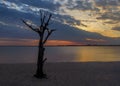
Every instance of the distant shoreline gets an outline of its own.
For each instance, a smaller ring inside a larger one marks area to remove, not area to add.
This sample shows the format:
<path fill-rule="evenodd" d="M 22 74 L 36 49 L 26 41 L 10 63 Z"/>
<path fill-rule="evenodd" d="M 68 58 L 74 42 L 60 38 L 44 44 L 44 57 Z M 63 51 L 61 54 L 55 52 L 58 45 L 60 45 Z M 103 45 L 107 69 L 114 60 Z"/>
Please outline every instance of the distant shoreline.
<path fill-rule="evenodd" d="M 51 46 L 53 45 L 48 45 L 44 47 L 73 47 L 71 46 L 76 47 L 89 46 L 94 46 L 92 47 L 97 46 L 120 46 L 120 45 L 59 45 Z M 11 46 L 7 45 L 9 46 L 0 46 L 1 47 L 39 47 L 37 46 Z"/>

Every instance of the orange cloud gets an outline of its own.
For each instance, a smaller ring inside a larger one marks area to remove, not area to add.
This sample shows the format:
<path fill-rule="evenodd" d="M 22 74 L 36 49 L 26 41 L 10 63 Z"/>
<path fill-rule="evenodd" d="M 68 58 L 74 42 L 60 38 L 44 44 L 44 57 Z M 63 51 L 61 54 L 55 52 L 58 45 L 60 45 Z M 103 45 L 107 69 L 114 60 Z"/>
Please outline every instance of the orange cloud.
<path fill-rule="evenodd" d="M 39 40 L 33 39 L 14 39 L 4 38 L 0 38 L 0 46 L 38 46 L 38 44 Z M 63 45 L 86 45 L 83 43 L 79 43 L 71 41 L 59 40 L 48 40 L 46 44 L 44 45 L 49 46 Z"/>
<path fill-rule="evenodd" d="M 0 41 L 0 46 L 36 46 L 38 42 L 37 40 L 27 39 L 13 39 L 5 38 L 1 38 Z"/>
<path fill-rule="evenodd" d="M 46 44 L 47 45 L 86 45 L 83 43 L 79 43 L 71 41 L 59 40 L 48 40 Z"/>

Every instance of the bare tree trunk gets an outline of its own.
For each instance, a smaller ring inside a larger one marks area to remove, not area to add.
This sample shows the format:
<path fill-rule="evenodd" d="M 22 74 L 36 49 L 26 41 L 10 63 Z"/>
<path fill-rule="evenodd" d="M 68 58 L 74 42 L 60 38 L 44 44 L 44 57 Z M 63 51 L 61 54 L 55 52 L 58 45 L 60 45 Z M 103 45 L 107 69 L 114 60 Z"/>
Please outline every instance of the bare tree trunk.
<path fill-rule="evenodd" d="M 43 69 L 44 63 L 46 59 L 44 59 L 44 53 L 45 49 L 40 39 L 38 48 L 39 50 L 38 49 L 38 54 L 37 67 L 36 74 L 34 76 L 38 78 L 46 78 L 46 73 L 45 75 Z"/>
<path fill-rule="evenodd" d="M 33 27 L 32 24 L 30 24 L 26 21 L 22 19 L 22 22 L 26 25 L 32 30 L 36 32 L 38 33 L 36 34 L 39 34 L 40 39 L 39 40 L 38 53 L 37 68 L 36 72 L 34 76 L 37 78 L 42 78 L 40 79 L 45 78 L 46 78 L 46 74 L 44 74 L 43 68 L 44 64 L 47 59 L 45 58 L 44 57 L 44 53 L 45 49 L 44 46 L 49 37 L 52 33 L 52 32 L 56 30 L 54 29 L 50 29 L 48 28 L 49 22 L 52 16 L 52 14 L 49 14 L 48 16 L 48 14 L 41 11 L 40 10 L 40 14 L 41 18 L 40 19 L 41 23 L 39 27 Z M 47 33 L 46 34 L 46 35 L 43 34 Z"/>

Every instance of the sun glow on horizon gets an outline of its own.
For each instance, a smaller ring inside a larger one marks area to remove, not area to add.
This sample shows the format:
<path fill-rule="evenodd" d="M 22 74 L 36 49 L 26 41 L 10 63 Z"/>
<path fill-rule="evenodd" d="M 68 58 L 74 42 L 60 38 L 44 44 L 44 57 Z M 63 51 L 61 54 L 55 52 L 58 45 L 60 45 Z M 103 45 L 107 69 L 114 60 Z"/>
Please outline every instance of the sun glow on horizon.
<path fill-rule="evenodd" d="M 5 38 L 1 38 L 0 41 L 0 46 L 38 46 L 38 44 L 39 40 L 35 39 L 13 39 Z M 59 40 L 48 40 L 46 44 L 44 45 L 47 46 L 58 46 L 62 45 L 60 46 L 65 45 L 63 46 L 68 45 L 87 45 L 84 43 L 79 43 L 71 41 Z"/>

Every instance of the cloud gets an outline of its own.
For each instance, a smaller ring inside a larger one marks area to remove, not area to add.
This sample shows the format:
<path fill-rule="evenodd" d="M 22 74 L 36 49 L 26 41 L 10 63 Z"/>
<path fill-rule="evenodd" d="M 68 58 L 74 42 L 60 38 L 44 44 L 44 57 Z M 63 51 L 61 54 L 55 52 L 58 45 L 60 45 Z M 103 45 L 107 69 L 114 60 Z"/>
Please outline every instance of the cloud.
<path fill-rule="evenodd" d="M 116 0 L 96 0 L 95 3 L 96 6 L 100 7 L 105 8 L 109 6 L 114 6 L 118 5 L 118 1 Z"/>
<path fill-rule="evenodd" d="M 0 0 L 2 1 L 0 3 L 4 6 L 1 6 L 5 8 L 6 6 L 9 10 L 10 9 L 14 11 L 15 10 L 19 12 L 27 13 L 30 13 L 28 14 L 30 17 L 30 14 L 35 15 L 39 16 L 39 10 L 42 10 L 47 11 L 57 16 L 53 18 L 56 18 L 53 20 L 59 20 L 61 23 L 66 22 L 66 23 L 72 25 L 73 24 L 77 25 L 75 24 L 79 25 L 80 23 L 80 21 L 76 20 L 72 17 L 67 15 L 60 15 L 56 12 L 52 11 L 49 11 L 52 9 L 47 9 L 43 8 L 39 7 L 41 8 L 34 6 L 33 6 L 19 2 L 19 3 L 12 2 Z M 12 14 L 9 16 L 14 15 L 11 17 L 15 17 L 17 16 L 20 14 L 18 13 L 18 15 L 16 15 L 17 12 Z M 6 12 L 7 15 L 9 13 L 10 15 L 9 11 L 8 13 Z M 8 18 L 8 15 L 7 16 Z M 60 17 L 62 18 L 59 18 Z"/>
<path fill-rule="evenodd" d="M 95 2 L 96 8 L 97 8 L 101 11 L 99 11 L 100 15 L 99 13 L 97 19 L 104 20 L 110 20 L 114 22 L 119 21 L 120 21 L 120 15 L 119 17 L 120 13 L 119 11 L 120 9 L 120 5 L 119 7 L 120 2 L 117 1 L 119 0 L 99 0 Z"/>
<path fill-rule="evenodd" d="M 99 10 L 94 7 L 94 2 L 85 0 L 72 0 L 70 1 L 69 1 L 65 4 L 67 9 L 74 10 L 80 10 L 84 11 L 91 10 Z"/>
<path fill-rule="evenodd" d="M 80 25 L 81 24 L 80 20 L 77 20 L 72 17 L 73 16 L 65 15 L 56 15 L 54 16 L 53 14 L 55 22 L 56 20 L 61 23 L 71 25 L 71 26 L 74 25 Z"/>
<path fill-rule="evenodd" d="M 28 29 L 27 28 L 18 24 L 14 24 L 1 21 L 0 20 L 1 29 L 3 25 L 4 28 L 4 26 L 13 27 L 24 29 Z"/>
<path fill-rule="evenodd" d="M 106 24 L 115 24 L 119 23 L 119 21 L 115 21 L 110 20 L 108 21 L 103 22 Z"/>
<path fill-rule="evenodd" d="M 97 0 L 72 0 L 65 0 L 64 4 L 58 0 L 13 0 L 0 0 L 0 13 L 1 11 L 0 17 L 1 21 L 0 22 L 0 28 L 2 29 L 0 32 L 1 32 L 0 37 L 14 38 L 23 39 L 38 39 L 38 35 L 35 33 L 29 30 L 25 30 L 28 29 L 21 21 L 21 18 L 33 21 L 35 24 L 39 25 L 39 9 L 41 9 L 45 11 L 47 11 L 53 14 L 52 20 L 50 23 L 52 22 L 52 24 L 50 24 L 50 28 L 57 29 L 57 31 L 51 35 L 50 40 L 61 40 L 70 42 L 81 43 L 88 42 L 92 43 L 91 41 L 96 42 L 93 40 L 99 41 L 102 41 L 98 39 L 106 40 L 109 43 L 113 43 L 114 38 L 106 37 L 100 34 L 103 34 L 99 31 L 101 31 L 105 30 L 109 35 L 109 28 L 111 31 L 111 27 L 116 27 L 120 20 L 119 16 L 120 14 L 119 9 L 120 9 L 118 5 L 109 4 L 109 6 L 107 7 L 103 4 L 101 4 L 105 1 Z M 93 28 L 96 30 L 91 29 L 93 30 L 90 33 L 91 26 L 98 26 Z M 86 40 L 86 38 L 87 38 L 94 39 L 90 41 Z M 119 37 L 116 41 L 118 43 L 120 43 Z M 115 34 L 113 30 L 110 32 Z M 78 28 L 75 27 L 78 26 L 82 26 Z M 104 6 L 107 9 L 103 9 Z M 84 30 L 85 29 L 83 27 L 88 28 Z M 102 23 L 105 23 L 103 26 Z M 97 1 L 99 2 L 101 3 L 97 3 Z M 117 38 L 119 36 L 118 34 Z M 111 0 L 106 0 L 109 1 Z M 108 3 L 107 1 L 106 4 Z M 111 3 L 113 2 L 108 2 Z M 100 29 L 102 30 L 97 30 Z"/>
<path fill-rule="evenodd" d="M 120 27 L 113 27 L 112 30 L 120 31 Z"/>
<path fill-rule="evenodd" d="M 51 13 L 53 13 L 53 12 L 48 9 L 38 7 L 34 6 L 33 6 L 19 2 L 18 4 L 18 2 L 16 3 L 3 0 L 0 0 L 0 4 L 4 7 L 8 7 L 6 8 L 11 9 L 19 11 L 25 13 L 38 14 L 39 14 L 39 10 L 42 10 L 47 11 Z M 55 12 L 54 12 L 55 15 L 57 13 Z"/>
<path fill-rule="evenodd" d="M 9 25 L 5 23 L 6 22 L 0 21 L 0 24 L 3 25 Z"/>
<path fill-rule="evenodd" d="M 103 13 L 102 15 L 99 15 L 101 16 L 96 18 L 98 19 L 105 20 L 109 19 L 115 21 L 120 21 L 120 15 L 119 17 L 120 13 L 120 12 L 113 13 L 111 12 L 107 12 Z"/>
<path fill-rule="evenodd" d="M 12 39 L 8 38 L 0 38 L 0 45 L 3 46 L 36 46 L 38 42 L 37 40 L 29 39 L 20 39 L 10 38 Z"/>
<path fill-rule="evenodd" d="M 79 43 L 73 41 L 61 40 L 48 40 L 46 44 L 47 46 L 51 46 L 62 45 L 87 45 L 85 43 L 81 43 L 77 42 Z"/>
<path fill-rule="evenodd" d="M 33 39 L 19 39 L 11 38 L 13 39 L 5 38 L 0 38 L 0 46 L 38 46 L 39 42 L 38 44 L 39 40 Z M 48 40 L 46 44 L 44 45 L 48 46 L 52 46 L 65 45 L 86 45 L 83 43 L 79 43 L 71 41 L 63 40 Z"/>

